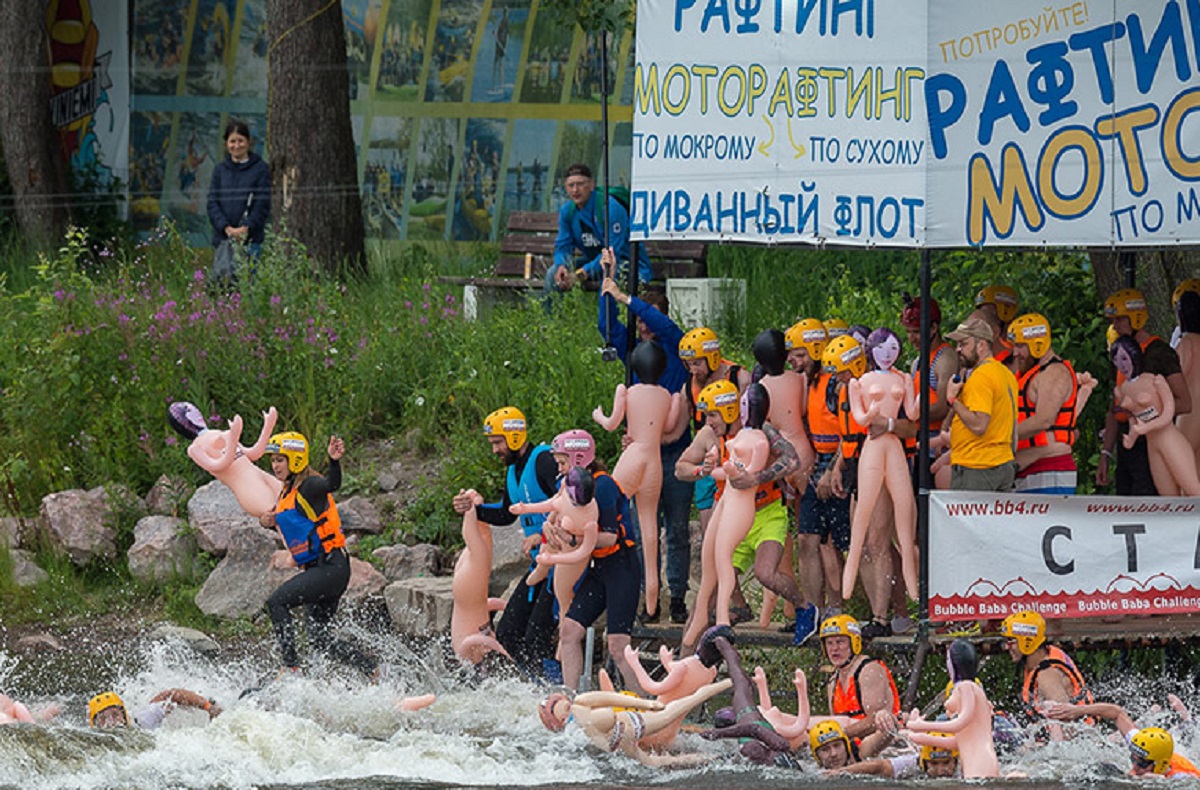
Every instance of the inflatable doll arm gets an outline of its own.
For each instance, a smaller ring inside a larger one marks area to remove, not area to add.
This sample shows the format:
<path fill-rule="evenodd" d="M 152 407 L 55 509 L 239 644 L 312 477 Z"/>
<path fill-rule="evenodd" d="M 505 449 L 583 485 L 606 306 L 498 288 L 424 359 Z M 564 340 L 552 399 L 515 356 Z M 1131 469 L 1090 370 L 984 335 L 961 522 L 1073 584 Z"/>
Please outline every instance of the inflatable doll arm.
<path fill-rule="evenodd" d="M 626 404 L 626 389 L 624 384 L 619 384 L 614 393 L 612 413 L 610 417 L 605 415 L 601 407 L 597 405 L 592 414 L 594 421 L 609 432 L 616 430 L 624 419 Z"/>
<path fill-rule="evenodd" d="M 273 405 L 267 411 L 263 413 L 264 422 L 258 439 L 253 446 L 247 448 L 243 448 L 243 455 L 253 462 L 257 461 L 262 457 L 274 428 L 277 421 L 277 411 Z"/>

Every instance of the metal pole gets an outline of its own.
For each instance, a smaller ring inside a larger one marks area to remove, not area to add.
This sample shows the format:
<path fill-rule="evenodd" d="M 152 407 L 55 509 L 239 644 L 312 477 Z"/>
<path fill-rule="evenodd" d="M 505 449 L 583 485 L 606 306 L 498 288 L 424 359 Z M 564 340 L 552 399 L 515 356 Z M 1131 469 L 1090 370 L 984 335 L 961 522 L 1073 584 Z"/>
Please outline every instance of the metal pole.
<path fill-rule="evenodd" d="M 921 248 L 920 280 L 921 299 L 920 312 L 921 344 L 919 359 L 920 390 L 919 443 L 917 462 L 919 491 L 918 506 L 919 588 L 919 621 L 925 623 L 928 619 L 928 590 L 929 556 L 928 550 L 929 492 L 931 488 L 930 467 L 930 385 L 931 281 L 931 254 L 928 248 Z"/>
<path fill-rule="evenodd" d="M 589 626 L 586 631 L 584 663 L 584 671 L 579 680 L 579 692 L 587 691 L 591 689 L 591 681 L 594 658 L 595 634 L 594 627 Z"/>

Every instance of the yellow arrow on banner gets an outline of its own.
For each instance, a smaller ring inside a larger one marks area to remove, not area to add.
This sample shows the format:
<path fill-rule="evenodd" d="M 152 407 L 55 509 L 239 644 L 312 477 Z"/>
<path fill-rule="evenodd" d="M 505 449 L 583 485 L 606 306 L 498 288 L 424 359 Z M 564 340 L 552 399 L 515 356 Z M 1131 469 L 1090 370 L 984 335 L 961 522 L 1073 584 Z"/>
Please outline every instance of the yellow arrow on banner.
<path fill-rule="evenodd" d="M 763 142 L 758 145 L 758 151 L 764 156 L 769 157 L 769 147 L 773 144 L 775 135 L 774 129 L 769 119 L 765 117 L 763 119 L 767 124 L 770 131 L 770 139 Z"/>
<path fill-rule="evenodd" d="M 802 158 L 807 152 L 807 148 L 802 144 L 797 144 L 793 139 L 791 127 L 791 119 L 788 117 L 787 124 L 787 131 L 789 141 L 795 153 L 794 158 L 797 159 Z"/>

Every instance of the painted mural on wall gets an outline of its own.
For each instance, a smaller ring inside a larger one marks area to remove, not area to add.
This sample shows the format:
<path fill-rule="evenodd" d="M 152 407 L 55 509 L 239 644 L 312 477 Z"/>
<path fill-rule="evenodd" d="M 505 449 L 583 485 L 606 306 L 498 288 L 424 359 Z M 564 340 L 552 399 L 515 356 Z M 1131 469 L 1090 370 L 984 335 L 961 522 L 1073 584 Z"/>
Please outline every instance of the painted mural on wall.
<path fill-rule="evenodd" d="M 126 177 L 129 92 L 125 77 L 128 73 L 128 57 L 121 33 L 125 28 L 123 10 L 104 7 L 102 17 L 95 16 L 90 0 L 49 0 L 44 11 L 51 64 L 51 115 L 63 155 L 85 184 L 101 190 Z"/>
<path fill-rule="evenodd" d="M 534 0 L 343 0 L 353 129 L 368 238 L 385 240 L 414 239 L 464 241 L 494 240 L 502 234 L 509 211 L 550 210 L 563 200 L 561 179 L 568 164 L 585 160 L 599 172 L 601 157 L 599 48 L 596 40 L 538 13 Z M 129 183 L 133 219 L 139 228 L 149 229 L 165 215 L 201 241 L 209 234 L 203 205 L 213 167 L 224 156 L 220 131 L 232 116 L 249 122 L 257 150 L 266 157 L 267 38 L 264 0 L 189 0 L 181 14 L 179 5 L 158 0 L 134 0 L 130 22 L 132 91 L 129 116 Z M 629 183 L 631 120 L 632 41 L 629 36 L 610 44 L 610 67 L 613 183 Z M 89 0 L 54 0 L 63 5 Z"/>

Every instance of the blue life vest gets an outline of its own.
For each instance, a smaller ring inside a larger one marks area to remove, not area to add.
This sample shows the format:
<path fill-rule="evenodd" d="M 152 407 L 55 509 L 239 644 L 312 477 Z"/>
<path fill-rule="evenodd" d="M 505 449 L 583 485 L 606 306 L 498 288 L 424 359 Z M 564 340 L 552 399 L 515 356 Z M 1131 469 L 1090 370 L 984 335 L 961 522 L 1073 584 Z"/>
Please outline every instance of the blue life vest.
<path fill-rule="evenodd" d="M 550 451 L 550 447 L 544 443 L 533 448 L 518 480 L 515 465 L 509 466 L 506 475 L 506 490 L 510 503 L 523 503 L 532 504 L 544 501 L 550 498 L 554 492 L 547 493 L 542 490 L 536 472 L 537 461 L 540 455 Z M 527 513 L 518 517 L 525 537 L 540 533 L 546 516 L 542 513 Z M 536 547 L 531 556 L 536 556 Z"/>
<path fill-rule="evenodd" d="M 289 509 L 276 514 L 276 523 L 297 566 L 303 566 L 318 559 L 320 555 L 313 540 L 315 536 L 315 522 L 308 518 L 297 509 Z"/>

